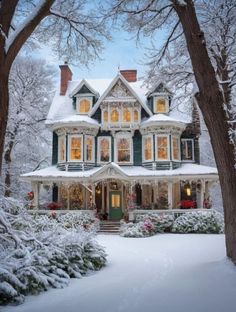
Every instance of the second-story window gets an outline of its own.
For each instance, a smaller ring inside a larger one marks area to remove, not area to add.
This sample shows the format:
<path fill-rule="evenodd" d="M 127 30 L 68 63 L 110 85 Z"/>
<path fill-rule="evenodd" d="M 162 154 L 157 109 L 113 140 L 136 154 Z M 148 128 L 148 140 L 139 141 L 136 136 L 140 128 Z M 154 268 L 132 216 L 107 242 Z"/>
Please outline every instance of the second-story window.
<path fill-rule="evenodd" d="M 157 135 L 156 138 L 156 156 L 157 160 L 162 161 L 169 160 L 169 136 L 167 135 Z"/>
<path fill-rule="evenodd" d="M 69 156 L 70 161 L 82 161 L 83 157 L 82 156 L 83 154 L 82 135 L 78 135 L 80 136 L 70 136 L 69 139 Z"/>
<path fill-rule="evenodd" d="M 127 108 L 126 107 L 123 111 L 123 122 L 131 122 L 131 114 L 129 109 Z"/>
<path fill-rule="evenodd" d="M 117 109 L 113 109 L 111 112 L 111 122 L 118 122 L 119 120 L 119 113 Z"/>
<path fill-rule="evenodd" d="M 92 98 L 78 98 L 77 103 L 77 112 L 80 114 L 87 114 L 90 110 L 92 106 Z"/>
<path fill-rule="evenodd" d="M 103 162 L 107 162 L 111 161 L 111 137 L 107 136 L 103 136 L 105 137 L 98 137 L 97 146 L 98 153 L 97 158 L 98 163 Z"/>
<path fill-rule="evenodd" d="M 116 159 L 118 163 L 130 163 L 132 158 L 132 138 L 130 137 L 117 137 L 116 140 Z"/>
<path fill-rule="evenodd" d="M 139 114 L 138 110 L 135 109 L 134 112 L 134 122 L 139 122 Z"/>
<path fill-rule="evenodd" d="M 151 135 L 147 136 L 144 136 L 143 139 L 143 161 L 152 161 L 153 159 L 153 136 Z"/>
<path fill-rule="evenodd" d="M 109 111 L 105 110 L 103 112 L 103 122 L 108 122 L 108 112 Z"/>
<path fill-rule="evenodd" d="M 182 160 L 185 161 L 194 161 L 194 143 L 193 139 L 181 139 L 181 144 Z"/>
<path fill-rule="evenodd" d="M 157 113 L 167 113 L 169 109 L 168 106 L 168 100 L 164 97 L 154 97 L 154 112 Z"/>
<path fill-rule="evenodd" d="M 172 138 L 172 159 L 178 161 L 180 160 L 180 153 L 179 138 L 174 136 Z"/>
<path fill-rule="evenodd" d="M 85 139 L 85 152 L 86 150 L 85 157 L 85 161 L 92 162 L 94 162 L 94 137 L 92 136 L 86 136 Z"/>

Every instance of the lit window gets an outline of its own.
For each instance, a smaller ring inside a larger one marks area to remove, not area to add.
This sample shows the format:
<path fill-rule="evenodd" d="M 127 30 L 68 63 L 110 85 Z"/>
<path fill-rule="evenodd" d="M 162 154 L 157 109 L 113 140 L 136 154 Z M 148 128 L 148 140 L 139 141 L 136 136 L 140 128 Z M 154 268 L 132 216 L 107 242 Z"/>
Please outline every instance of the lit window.
<path fill-rule="evenodd" d="M 154 109 L 156 113 L 166 113 L 167 111 L 166 103 L 166 99 L 164 98 L 156 98 L 155 101 L 155 107 Z"/>
<path fill-rule="evenodd" d="M 108 111 L 104 110 L 106 111 L 103 111 L 103 122 L 108 122 Z"/>
<path fill-rule="evenodd" d="M 110 137 L 98 137 L 98 162 L 107 162 L 111 161 L 111 150 L 110 145 L 111 147 L 111 141 Z"/>
<path fill-rule="evenodd" d="M 128 138 L 117 138 L 117 158 L 118 162 L 130 162 L 131 160 L 131 140 Z"/>
<path fill-rule="evenodd" d="M 183 139 L 182 141 L 181 139 L 181 143 L 182 159 L 184 161 L 194 161 L 193 144 L 193 140 L 191 139 Z"/>
<path fill-rule="evenodd" d="M 113 109 L 111 113 L 111 121 L 114 122 L 118 122 L 119 120 L 119 112 L 115 109 Z"/>
<path fill-rule="evenodd" d="M 179 138 L 175 137 L 172 137 L 172 156 L 173 160 L 179 160 L 180 158 L 179 143 Z"/>
<path fill-rule="evenodd" d="M 82 159 L 82 137 L 71 137 L 70 140 L 70 160 L 73 161 L 81 161 Z"/>
<path fill-rule="evenodd" d="M 91 100 L 89 99 L 80 99 L 79 102 L 79 113 L 84 114 L 88 113 L 91 107 Z"/>
<path fill-rule="evenodd" d="M 62 162 L 65 161 L 65 138 L 64 136 L 60 136 L 58 140 L 58 148 L 59 152 L 58 155 L 58 162 Z"/>
<path fill-rule="evenodd" d="M 157 159 L 160 160 L 168 160 L 169 158 L 169 154 L 168 137 L 166 136 L 157 136 Z"/>
<path fill-rule="evenodd" d="M 150 135 L 149 137 L 144 137 L 143 141 L 144 151 L 144 161 L 151 161 L 153 158 L 153 139 Z"/>
<path fill-rule="evenodd" d="M 94 138 L 91 136 L 86 136 L 85 145 L 86 143 L 86 151 L 85 160 L 89 162 L 92 162 L 94 159 Z"/>
<path fill-rule="evenodd" d="M 130 109 L 125 108 L 123 112 L 123 121 L 126 122 L 130 122 L 131 120 L 131 114 L 129 110 Z"/>
<path fill-rule="evenodd" d="M 134 110 L 134 122 L 138 122 L 139 120 L 139 112 L 136 110 Z"/>

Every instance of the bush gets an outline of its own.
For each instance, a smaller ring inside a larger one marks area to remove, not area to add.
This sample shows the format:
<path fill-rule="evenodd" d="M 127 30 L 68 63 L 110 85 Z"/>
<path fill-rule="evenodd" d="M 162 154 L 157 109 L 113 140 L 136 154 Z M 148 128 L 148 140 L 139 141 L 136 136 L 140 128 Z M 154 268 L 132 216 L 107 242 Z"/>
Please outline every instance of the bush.
<path fill-rule="evenodd" d="M 213 211 L 201 211 L 197 212 L 192 212 L 186 213 L 182 215 L 175 220 L 172 228 L 172 232 L 177 233 L 209 233 L 216 234 L 223 233 L 224 229 L 224 223 L 223 216 L 219 212 Z"/>
<path fill-rule="evenodd" d="M 50 287 L 59 288 L 66 286 L 72 277 L 80 277 L 92 270 L 98 270 L 106 264 L 106 255 L 103 248 L 94 240 L 95 229 L 95 225 L 97 221 L 90 217 L 83 217 L 70 214 L 58 217 L 58 219 L 52 219 L 45 215 L 40 216 L 36 215 L 31 215 L 16 201 L 12 199 L 2 199 L 0 202 L 0 251 L 1 255 L 0 264 L 0 304 L 5 304 L 9 302 L 21 303 L 24 299 L 24 295 L 37 293 L 41 291 L 49 289 Z"/>

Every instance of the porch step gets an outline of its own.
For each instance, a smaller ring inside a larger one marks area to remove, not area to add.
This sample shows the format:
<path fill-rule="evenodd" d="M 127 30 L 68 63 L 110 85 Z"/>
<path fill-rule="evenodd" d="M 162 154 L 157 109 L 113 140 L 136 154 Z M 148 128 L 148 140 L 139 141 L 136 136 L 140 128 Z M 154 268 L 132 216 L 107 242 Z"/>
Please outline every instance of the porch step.
<path fill-rule="evenodd" d="M 108 220 L 110 221 L 101 221 L 100 226 L 100 231 L 99 229 L 98 233 L 107 234 L 119 234 L 120 226 L 120 222 L 118 221 L 114 221 Z"/>

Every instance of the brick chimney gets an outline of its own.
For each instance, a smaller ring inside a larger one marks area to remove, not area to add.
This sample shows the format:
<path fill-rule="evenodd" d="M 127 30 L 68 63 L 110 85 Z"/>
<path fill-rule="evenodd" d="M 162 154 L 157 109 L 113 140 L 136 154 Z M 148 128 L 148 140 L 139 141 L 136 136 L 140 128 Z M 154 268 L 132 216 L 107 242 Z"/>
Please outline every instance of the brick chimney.
<path fill-rule="evenodd" d="M 136 82 L 137 80 L 137 70 L 120 70 L 120 74 L 123 75 L 124 78 L 129 82 Z"/>
<path fill-rule="evenodd" d="M 61 71 L 61 75 L 60 88 L 60 95 L 65 95 L 65 94 L 67 90 L 68 81 L 72 80 L 72 73 L 69 67 L 67 62 L 64 62 L 64 65 L 60 65 L 59 67 Z"/>

